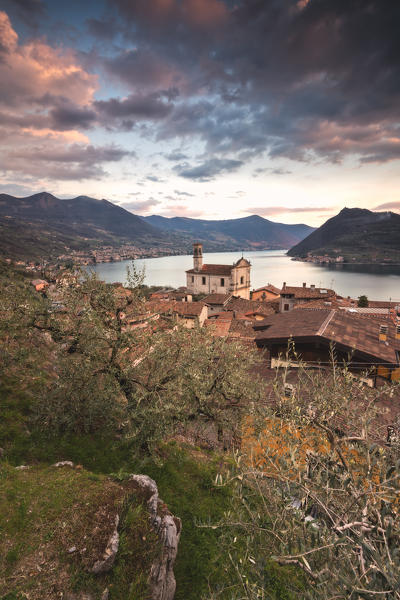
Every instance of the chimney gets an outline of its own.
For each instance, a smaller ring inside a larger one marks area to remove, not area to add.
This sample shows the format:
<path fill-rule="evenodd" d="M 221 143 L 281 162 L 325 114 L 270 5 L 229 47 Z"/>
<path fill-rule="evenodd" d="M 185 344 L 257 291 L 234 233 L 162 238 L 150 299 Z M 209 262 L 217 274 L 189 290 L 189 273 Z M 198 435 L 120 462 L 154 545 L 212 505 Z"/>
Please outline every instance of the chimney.
<path fill-rule="evenodd" d="M 283 282 L 283 287 L 282 285 L 283 289 L 286 288 L 286 282 Z"/>
<path fill-rule="evenodd" d="M 388 329 L 388 325 L 386 324 L 380 324 L 379 331 L 379 341 L 386 341 L 387 339 Z"/>
<path fill-rule="evenodd" d="M 315 284 L 311 284 L 310 287 L 311 289 L 315 289 Z"/>
<path fill-rule="evenodd" d="M 303 288 L 306 288 L 306 284 L 304 281 L 302 285 L 303 285 Z"/>
<path fill-rule="evenodd" d="M 200 243 L 194 243 L 193 246 L 193 266 L 194 270 L 199 271 L 202 269 L 203 263 L 202 248 L 202 244 Z"/>

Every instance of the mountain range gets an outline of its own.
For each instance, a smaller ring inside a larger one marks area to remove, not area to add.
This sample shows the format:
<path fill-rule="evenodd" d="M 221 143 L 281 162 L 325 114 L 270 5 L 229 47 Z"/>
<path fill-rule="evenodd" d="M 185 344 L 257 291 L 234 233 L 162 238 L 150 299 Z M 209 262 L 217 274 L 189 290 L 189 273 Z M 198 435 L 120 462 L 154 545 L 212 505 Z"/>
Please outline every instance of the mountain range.
<path fill-rule="evenodd" d="M 351 208 L 344 208 L 335 216 L 329 219 L 325 223 L 288 251 L 288 255 L 294 257 L 305 257 L 309 254 L 316 256 L 327 254 L 333 256 L 342 255 L 346 261 L 355 260 L 362 262 L 385 262 L 400 263 L 400 215 L 392 212 L 373 212 L 367 209 Z"/>
<path fill-rule="evenodd" d="M 71 199 L 59 199 L 46 191 L 24 198 L 19 198 L 6 194 L 0 194 L 0 255 L 16 258 L 32 258 L 61 255 L 71 250 L 84 250 L 105 244 L 116 246 L 128 243 L 145 248 L 157 248 L 161 250 L 182 253 L 190 252 L 193 240 L 204 241 L 204 251 L 219 251 L 279 248 L 287 248 L 297 243 L 314 230 L 306 225 L 289 225 L 273 222 L 255 215 L 239 219 L 215 221 L 181 218 L 167 218 L 159 216 L 140 217 L 106 200 L 97 200 L 84 195 Z"/>
<path fill-rule="evenodd" d="M 225 220 L 204 220 L 180 217 L 168 218 L 155 215 L 142 218 L 146 223 L 165 231 L 187 234 L 193 239 L 205 242 L 205 247 L 212 242 L 223 245 L 225 249 L 232 248 L 232 250 L 242 249 L 289 248 L 310 234 L 315 229 L 303 224 L 297 224 L 291 225 L 273 222 L 256 215 L 241 218 Z"/>

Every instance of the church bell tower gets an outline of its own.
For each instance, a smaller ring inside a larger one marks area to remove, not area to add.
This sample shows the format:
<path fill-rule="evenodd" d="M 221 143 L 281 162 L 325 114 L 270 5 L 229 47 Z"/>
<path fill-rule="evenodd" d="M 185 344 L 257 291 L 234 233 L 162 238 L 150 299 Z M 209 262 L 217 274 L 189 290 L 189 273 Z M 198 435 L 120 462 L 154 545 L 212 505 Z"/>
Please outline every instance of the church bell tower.
<path fill-rule="evenodd" d="M 194 270 L 199 271 L 202 269 L 203 262 L 202 249 L 202 244 L 200 243 L 194 243 L 193 246 L 193 266 Z"/>

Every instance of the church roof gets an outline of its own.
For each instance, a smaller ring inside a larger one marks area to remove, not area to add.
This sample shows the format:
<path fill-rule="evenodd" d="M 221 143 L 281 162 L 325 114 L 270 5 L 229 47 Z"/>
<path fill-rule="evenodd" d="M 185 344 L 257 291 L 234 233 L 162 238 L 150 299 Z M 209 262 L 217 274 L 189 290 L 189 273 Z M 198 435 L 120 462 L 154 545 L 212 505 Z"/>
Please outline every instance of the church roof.
<path fill-rule="evenodd" d="M 193 274 L 229 276 L 231 275 L 231 272 L 234 267 L 233 265 L 229 265 L 207 264 L 203 264 L 201 269 L 197 270 L 193 269 L 187 270 L 186 273 Z"/>

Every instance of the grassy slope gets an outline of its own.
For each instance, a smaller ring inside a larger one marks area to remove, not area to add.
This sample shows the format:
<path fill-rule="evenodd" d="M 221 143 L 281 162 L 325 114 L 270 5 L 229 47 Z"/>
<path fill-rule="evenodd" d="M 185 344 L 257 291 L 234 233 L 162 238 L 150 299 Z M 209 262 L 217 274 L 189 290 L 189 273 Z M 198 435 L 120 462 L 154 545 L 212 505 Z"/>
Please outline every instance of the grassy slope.
<path fill-rule="evenodd" d="M 73 590 L 85 588 L 98 590 L 108 582 L 114 583 L 110 598 L 138 599 L 145 598 L 143 589 L 153 542 L 144 553 L 140 538 L 151 539 L 152 532 L 147 531 L 148 522 L 140 508 L 128 514 L 122 527 L 121 548 L 118 561 L 110 578 L 99 581 L 86 573 L 85 564 L 66 554 L 66 548 L 77 545 L 76 538 L 93 531 L 93 516 L 101 505 L 121 505 L 125 494 L 117 483 L 106 479 L 110 473 L 146 473 L 157 481 L 160 495 L 173 513 L 182 519 L 183 528 L 175 571 L 177 582 L 176 600 L 198 600 L 207 594 L 209 580 L 212 585 L 224 580 L 224 565 L 220 555 L 219 541 L 221 530 L 197 528 L 198 521 L 217 521 L 230 506 L 231 498 L 230 490 L 217 488 L 212 484 L 226 457 L 187 446 L 180 446 L 173 442 L 161 448 L 159 457 L 139 459 L 135 450 L 124 440 L 112 437 L 90 435 L 47 437 L 34 429 L 31 420 L 31 409 L 35 388 L 21 389 L 19 381 L 10 377 L 0 383 L 0 448 L 5 449 L 0 464 L 0 530 L 7 543 L 1 545 L 0 572 L 5 574 L 0 582 L 0 599 L 15 600 L 17 592 L 29 583 L 21 579 L 21 568 L 32 568 L 35 575 L 30 583 L 30 599 L 55 597 L 48 593 L 52 583 L 52 571 L 47 572 L 48 567 L 55 563 L 59 572 L 64 574 L 64 586 Z M 286 581 L 290 576 L 290 570 L 268 564 L 266 590 L 269 598 L 287 600 L 292 597 L 287 591 Z M 48 466 L 59 460 L 70 460 L 83 466 L 83 470 L 53 469 Z M 51 557 L 41 565 L 36 559 L 43 548 Z M 12 465 L 33 464 L 33 469 L 17 472 Z M 139 552 L 145 562 L 133 559 Z M 127 590 L 133 581 L 134 593 Z M 23 275 L 16 273 L 14 277 L 24 279 Z M 230 600 L 229 594 L 221 599 Z"/>
<path fill-rule="evenodd" d="M 106 586 L 112 590 L 112 598 L 122 600 L 145 599 L 147 595 L 146 579 L 142 574 L 148 572 L 157 548 L 155 534 L 151 531 L 146 510 L 140 501 L 133 499 L 131 507 L 124 510 L 124 501 L 128 495 L 123 486 L 104 477 L 79 469 L 34 466 L 27 470 L 20 470 L 3 463 L 0 470 L 0 528 L 2 532 L 2 543 L 0 547 L 0 597 L 9 599 L 23 597 L 38 600 L 57 597 L 62 593 L 91 592 L 98 598 Z M 113 519 L 117 511 L 122 514 L 120 551 L 114 569 L 108 574 L 97 576 L 91 575 L 88 570 L 102 554 L 113 527 Z M 68 552 L 72 547 L 76 547 L 76 551 Z"/>

